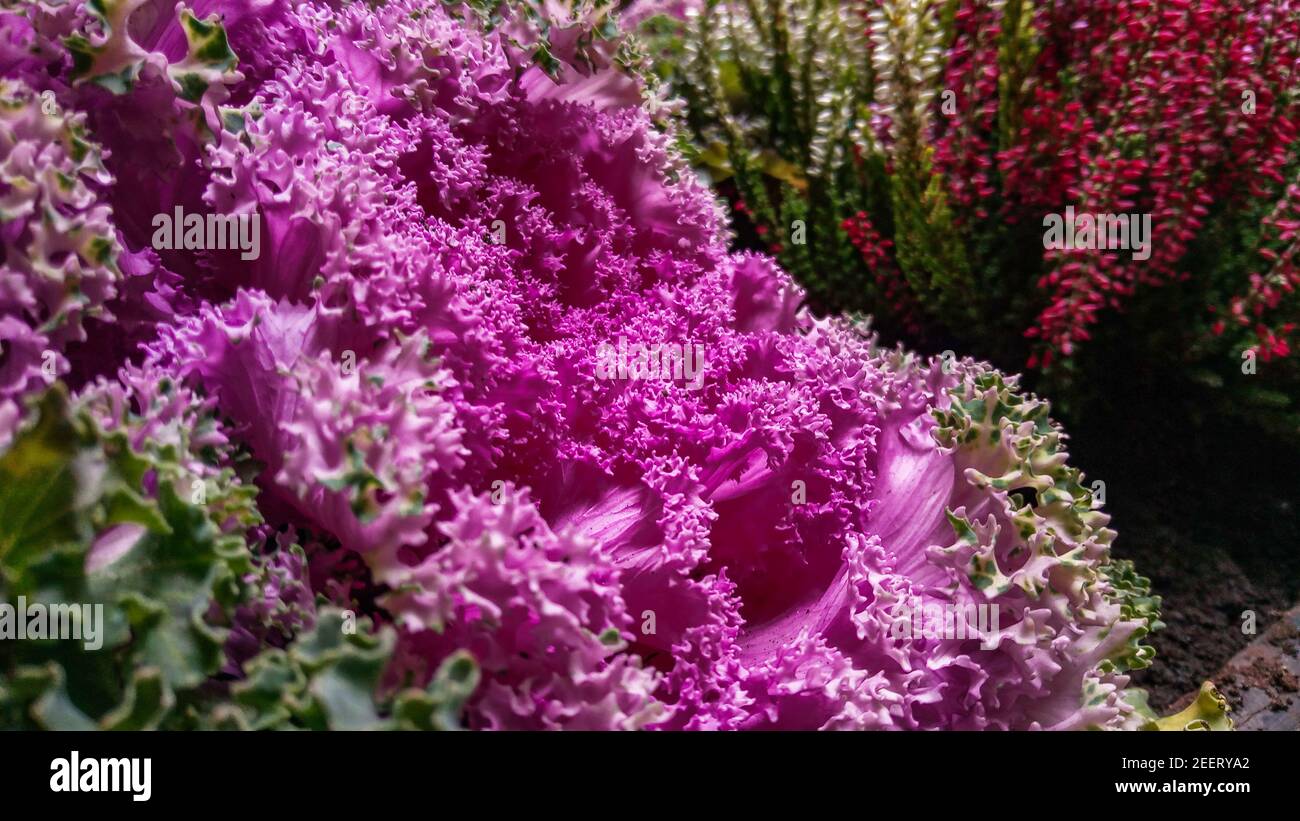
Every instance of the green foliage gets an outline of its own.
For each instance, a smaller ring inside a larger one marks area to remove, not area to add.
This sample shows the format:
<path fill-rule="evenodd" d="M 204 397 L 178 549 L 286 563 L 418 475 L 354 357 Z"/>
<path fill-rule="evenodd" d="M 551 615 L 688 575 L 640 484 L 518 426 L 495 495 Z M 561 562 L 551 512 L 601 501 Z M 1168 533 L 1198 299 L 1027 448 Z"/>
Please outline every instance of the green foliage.
<path fill-rule="evenodd" d="M 349 627 L 344 612 L 328 606 L 319 612 L 313 629 L 299 635 L 287 649 L 267 649 L 245 665 L 246 678 L 231 684 L 229 700 L 221 702 L 197 719 L 199 726 L 211 729 L 233 729 L 444 730 L 457 729 L 461 708 L 479 683 L 478 666 L 468 653 L 459 652 L 446 659 L 425 689 L 408 688 L 376 698 L 383 689 L 382 677 L 396 640 L 391 626 L 374 633 L 364 621 Z"/>
<path fill-rule="evenodd" d="M 447 660 L 426 689 L 385 689 L 382 678 L 396 638 L 392 627 L 374 631 L 366 620 L 348 625 L 344 612 L 323 606 L 315 616 L 313 627 L 292 637 L 284 648 L 267 647 L 244 665 L 242 678 L 223 674 L 224 646 L 236 619 L 236 609 L 259 596 L 269 572 L 249 549 L 244 527 L 258 522 L 245 489 L 227 473 L 197 505 L 189 494 L 195 478 L 176 447 L 153 448 L 147 457 L 131 448 L 125 430 L 104 431 L 87 408 L 70 402 L 58 386 L 43 395 L 9 448 L 0 455 L 0 601 L 13 607 L 102 606 L 98 636 L 90 642 L 91 623 L 81 622 L 83 639 L 29 639 L 0 641 L 0 727 L 62 729 L 311 728 L 369 729 L 374 728 L 444 729 L 456 727 L 461 706 L 478 684 L 474 659 L 459 654 Z"/>
<path fill-rule="evenodd" d="M 974 288 L 969 264 L 939 177 L 933 173 L 929 157 L 930 153 L 927 149 L 916 162 L 900 163 L 891 181 L 892 204 L 898 264 L 915 294 L 922 295 L 934 314 L 949 327 L 967 327 L 980 321 L 979 294 Z"/>
<path fill-rule="evenodd" d="M 794 3 L 787 0 L 754 0 L 745 4 L 713 1 L 694 19 L 684 23 L 663 17 L 652 18 L 641 31 L 659 75 L 684 102 L 682 132 L 691 136 L 688 156 L 737 203 L 743 204 L 746 234 L 756 245 L 770 251 L 809 289 L 812 299 L 827 306 L 870 307 L 870 294 L 842 299 L 865 282 L 865 267 L 838 222 L 848 213 L 889 204 L 888 189 L 864 186 L 865 178 L 885 179 L 881 157 L 858 158 L 853 147 L 867 135 L 872 88 L 859 82 L 861 71 L 871 72 L 868 53 L 857 47 L 866 35 L 862 4 L 829 2 Z"/>
<path fill-rule="evenodd" d="M 156 726 L 176 702 L 177 694 L 195 690 L 219 668 L 226 626 L 206 618 L 211 603 L 228 609 L 247 595 L 243 578 L 254 570 L 242 536 L 223 533 L 205 509 L 189 504 L 178 492 L 182 469 L 175 463 L 150 463 L 132 451 L 123 433 L 103 434 L 86 411 L 72 409 L 60 389 L 53 389 L 34 410 L 36 418 L 0 458 L 0 590 L 11 605 L 21 596 L 30 604 L 95 603 L 103 606 L 102 649 L 87 649 L 85 641 L 6 641 L 3 652 L 5 670 L 25 687 L 5 686 L 3 699 L 6 726 L 23 721 L 17 709 L 27 707 L 32 722 L 54 728 Z M 152 499 L 143 493 L 145 474 L 155 470 L 158 494 Z"/>
<path fill-rule="evenodd" d="M 1197 697 L 1190 705 L 1181 712 L 1160 719 L 1151 714 L 1148 723 L 1143 726 L 1142 730 L 1171 731 L 1231 731 L 1235 725 L 1229 715 L 1228 703 L 1211 682 L 1205 682 L 1201 687 Z"/>

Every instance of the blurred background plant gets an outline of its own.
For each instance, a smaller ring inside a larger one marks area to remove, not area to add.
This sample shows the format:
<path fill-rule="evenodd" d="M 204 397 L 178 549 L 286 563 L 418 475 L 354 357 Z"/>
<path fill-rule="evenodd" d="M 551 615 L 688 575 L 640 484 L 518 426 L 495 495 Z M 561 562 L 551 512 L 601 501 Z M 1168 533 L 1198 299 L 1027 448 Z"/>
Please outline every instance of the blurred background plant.
<path fill-rule="evenodd" d="M 1300 431 L 1296 401 L 1297 241 L 1300 236 L 1300 169 L 1297 138 L 1300 7 L 1285 0 L 1097 0 L 1084 3 L 993 0 L 698 0 L 639 7 L 640 29 L 658 75 L 684 103 L 677 116 L 691 156 L 730 204 L 739 245 L 767 250 L 807 286 L 814 310 L 869 312 L 883 335 L 935 353 L 950 348 L 985 356 L 1003 368 L 1023 368 L 1068 413 L 1115 392 L 1105 378 L 1121 367 L 1141 379 L 1193 383 L 1170 391 L 1214 403 L 1212 409 L 1291 436 Z M 1151 214 L 1152 256 L 1142 261 L 1125 252 L 1043 250 L 1043 218 L 1071 206 L 1079 213 Z"/>

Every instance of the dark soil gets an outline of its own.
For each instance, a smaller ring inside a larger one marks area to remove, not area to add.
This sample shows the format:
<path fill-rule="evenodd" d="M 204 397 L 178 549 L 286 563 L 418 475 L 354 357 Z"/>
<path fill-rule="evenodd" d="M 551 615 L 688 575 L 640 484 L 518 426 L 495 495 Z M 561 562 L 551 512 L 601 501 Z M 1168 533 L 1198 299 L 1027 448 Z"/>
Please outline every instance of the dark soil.
<path fill-rule="evenodd" d="M 1279 709 L 1284 708 L 1292 695 L 1300 691 L 1300 680 L 1283 667 L 1264 659 L 1255 659 L 1250 665 L 1239 670 L 1219 685 L 1220 692 L 1233 703 L 1240 703 L 1247 689 L 1259 689 L 1267 694 L 1272 704 Z"/>
<path fill-rule="evenodd" d="M 1166 626 L 1149 640 L 1157 649 L 1157 660 L 1151 668 L 1133 674 L 1134 683 L 1149 690 L 1151 706 L 1164 713 L 1187 705 L 1202 681 L 1213 679 L 1232 705 L 1241 703 L 1215 674 L 1238 652 L 1257 637 L 1245 631 L 1244 611 L 1255 611 L 1257 633 L 1272 625 L 1295 598 L 1295 575 L 1286 578 L 1275 572 L 1250 572 L 1226 549 L 1197 543 L 1174 532 L 1128 526 L 1115 553 L 1132 558 L 1152 581 L 1153 590 L 1162 596 L 1162 618 Z"/>
<path fill-rule="evenodd" d="M 1232 717 L 1237 728 L 1243 730 L 1300 730 L 1300 674 L 1300 607 L 1295 607 L 1215 674 L 1215 684 L 1233 707 Z"/>
<path fill-rule="evenodd" d="M 1207 406 L 1192 402 L 1181 412 L 1163 388 L 1144 396 L 1142 387 L 1130 385 L 1131 393 L 1119 392 L 1107 406 L 1065 420 L 1071 439 L 1072 463 L 1082 468 L 1089 479 L 1106 481 L 1106 506 L 1118 535 L 1114 553 L 1132 559 L 1163 601 L 1162 617 L 1167 626 L 1150 638 L 1158 653 L 1154 666 L 1133 674 L 1134 684 L 1148 688 L 1151 706 L 1164 713 L 1211 678 L 1240 650 L 1262 634 L 1300 600 L 1300 456 L 1285 436 L 1273 437 L 1219 415 L 1204 412 Z M 1251 631 L 1247 610 L 1256 615 Z"/>

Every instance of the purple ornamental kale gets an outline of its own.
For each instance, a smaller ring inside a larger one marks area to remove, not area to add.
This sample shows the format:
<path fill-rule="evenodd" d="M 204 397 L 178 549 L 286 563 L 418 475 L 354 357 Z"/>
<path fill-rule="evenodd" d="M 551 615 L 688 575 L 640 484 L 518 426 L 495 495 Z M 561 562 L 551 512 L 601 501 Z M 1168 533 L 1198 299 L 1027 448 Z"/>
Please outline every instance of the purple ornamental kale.
<path fill-rule="evenodd" d="M 1153 609 L 1142 579 L 1108 555 L 1113 534 L 1067 457 L 1046 406 L 985 365 L 880 348 L 864 327 L 800 310 L 802 292 L 768 258 L 730 253 L 720 208 L 648 116 L 639 84 L 613 60 L 603 15 L 493 18 L 441 2 L 325 3 L 103 0 L 102 15 L 41 2 L 24 18 L 4 14 L 3 198 L 7 218 L 0 313 L 8 353 L 0 373 L 0 432 L 17 424 L 19 399 L 42 388 L 37 353 L 51 347 L 71 361 L 57 367 L 101 400 L 115 380 L 165 379 L 221 415 L 215 436 L 257 459 L 257 507 L 269 526 L 297 529 L 360 559 L 304 569 L 291 557 L 280 563 L 324 592 L 363 583 L 379 590 L 366 614 L 399 630 L 385 681 L 426 683 L 455 651 L 469 651 L 483 672 L 465 716 L 477 728 L 1119 728 L 1139 724 L 1124 670 L 1149 664 Z M 260 225 L 256 260 L 233 248 L 158 248 L 157 220 L 181 213 L 240 215 Z M 51 90 L 58 114 L 41 114 L 38 90 Z M 76 227 L 54 229 L 41 207 Z"/>

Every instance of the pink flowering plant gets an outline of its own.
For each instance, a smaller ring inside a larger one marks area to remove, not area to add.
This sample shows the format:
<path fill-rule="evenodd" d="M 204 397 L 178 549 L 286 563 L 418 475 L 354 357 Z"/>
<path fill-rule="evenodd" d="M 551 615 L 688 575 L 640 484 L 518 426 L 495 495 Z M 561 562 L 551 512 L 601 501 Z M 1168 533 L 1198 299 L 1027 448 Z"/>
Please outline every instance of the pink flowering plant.
<path fill-rule="evenodd" d="M 1093 406 L 1108 374 L 1132 368 L 1169 375 L 1167 395 L 1207 390 L 1192 401 L 1296 439 L 1300 416 L 1294 398 L 1300 379 L 1295 353 L 1300 322 L 1297 264 L 1300 122 L 1300 8 L 1288 0 L 1004 0 L 863 0 L 826 4 L 779 0 L 766 4 L 705 0 L 684 4 L 640 3 L 658 72 L 685 101 L 678 117 L 693 159 L 729 201 L 741 244 L 770 251 L 808 290 L 818 311 L 868 311 L 885 337 L 932 350 L 976 351 L 1004 367 L 1029 369 L 1033 383 L 1052 392 L 1071 411 Z M 1054 219 L 1070 223 L 1063 236 L 1052 236 Z"/>
<path fill-rule="evenodd" d="M 103 604 L 102 649 L 62 641 L 0 641 L 0 726 L 57 728 L 894 729 L 1135 729 L 1154 720 L 1127 673 L 1153 661 L 1144 637 L 1161 625 L 1147 581 L 1109 552 L 1115 535 L 1043 402 L 985 363 L 885 347 L 866 323 L 808 312 L 801 288 L 768 256 L 729 250 L 722 207 L 681 156 L 633 45 L 618 38 L 608 6 L 298 2 L 271 0 L 38 0 L 0 13 L 0 340 L 0 600 Z M 855 241 L 871 254 L 880 236 L 864 228 Z M 1200 720 L 1224 721 L 1221 703 L 1211 699 Z"/>

